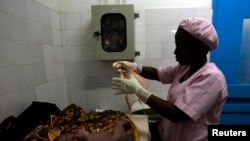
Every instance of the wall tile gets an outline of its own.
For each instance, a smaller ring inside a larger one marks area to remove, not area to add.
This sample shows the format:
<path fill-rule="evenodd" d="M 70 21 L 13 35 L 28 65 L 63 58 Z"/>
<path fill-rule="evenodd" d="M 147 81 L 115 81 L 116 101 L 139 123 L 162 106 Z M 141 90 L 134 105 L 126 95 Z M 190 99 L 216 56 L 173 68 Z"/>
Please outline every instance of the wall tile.
<path fill-rule="evenodd" d="M 99 5 L 103 4 L 103 1 L 105 0 L 91 0 L 91 5 Z"/>
<path fill-rule="evenodd" d="M 67 45 L 81 45 L 82 44 L 81 31 L 82 30 L 66 30 L 65 35 L 66 35 L 66 39 L 67 41 L 66 40 Z"/>
<path fill-rule="evenodd" d="M 81 28 L 84 29 L 91 29 L 92 27 L 92 23 L 91 18 L 92 20 L 91 13 L 92 12 L 83 12 L 85 13 L 81 13 Z"/>
<path fill-rule="evenodd" d="M 93 53 L 94 55 L 92 45 L 84 45 L 82 46 L 83 52 L 83 61 L 93 61 L 94 59 Z"/>
<path fill-rule="evenodd" d="M 69 76 L 66 77 L 67 81 L 67 93 L 69 94 L 69 98 L 72 92 L 76 92 L 79 91 L 84 90 L 85 85 L 82 77 L 69 75 Z M 90 79 L 86 79 L 90 82 L 91 82 Z M 75 101 L 71 101 L 69 102 L 73 102 Z M 88 86 L 87 88 L 89 88 Z"/>
<path fill-rule="evenodd" d="M 170 8 L 168 9 L 163 9 L 162 12 L 162 25 L 165 26 L 175 26 L 179 24 L 179 9 L 177 8 Z"/>
<path fill-rule="evenodd" d="M 175 42 L 175 34 L 178 27 L 177 25 L 173 25 L 171 26 L 162 26 L 162 41 L 163 43 L 168 42 Z"/>
<path fill-rule="evenodd" d="M 50 62 L 51 63 L 56 61 L 55 51 L 56 51 L 54 46 L 52 45 L 43 45 L 44 58 L 46 63 Z"/>
<path fill-rule="evenodd" d="M 11 33 L 9 32 L 11 29 L 11 23 L 10 25 L 11 21 L 11 17 L 9 13 L 7 13 L 0 11 L 0 20 L 1 18 L 0 27 L 0 37 L 4 39 L 10 39 Z"/>
<path fill-rule="evenodd" d="M 29 106 L 30 106 L 30 104 L 34 101 L 36 101 L 36 92 L 35 87 L 28 87 L 20 90 L 20 95 L 22 103 L 25 109 Z"/>
<path fill-rule="evenodd" d="M 179 21 L 180 23 L 183 19 L 195 16 L 196 12 L 195 14 L 195 8 L 180 8 L 179 11 Z"/>
<path fill-rule="evenodd" d="M 32 65 L 25 65 L 21 66 L 17 66 L 18 79 L 20 87 L 21 88 L 25 88 L 31 86 L 33 86 L 35 83 L 35 75 L 34 66 Z"/>
<path fill-rule="evenodd" d="M 15 49 L 12 42 L 8 40 L 6 40 L 0 39 L 0 46 L 1 44 L 0 51 L 0 67 L 7 66 L 12 66 L 16 64 L 15 57 Z"/>
<path fill-rule="evenodd" d="M 47 75 L 47 81 L 51 81 L 56 79 L 56 68 L 55 63 L 45 63 L 46 77 Z"/>
<path fill-rule="evenodd" d="M 22 18 L 19 17 L 14 15 L 10 15 L 12 16 L 9 18 L 11 18 L 10 23 L 9 22 L 11 29 L 10 27 L 9 34 L 10 34 L 9 38 L 13 40 L 26 41 L 27 41 L 28 30 L 26 29 L 28 29 L 27 26 L 27 21 Z"/>
<path fill-rule="evenodd" d="M 60 29 L 60 14 L 59 14 L 56 12 L 52 10 L 50 10 L 50 12 L 51 24 L 52 28 Z"/>
<path fill-rule="evenodd" d="M 41 39 L 42 37 L 41 41 L 40 39 L 41 43 L 48 44 L 53 44 L 53 35 L 51 26 L 46 25 L 42 25 L 41 29 L 42 27 Z"/>
<path fill-rule="evenodd" d="M 33 43 L 28 43 L 28 51 L 30 55 L 28 58 L 30 59 L 31 64 L 44 63 L 44 52 L 42 44 L 37 43 L 39 44 Z"/>
<path fill-rule="evenodd" d="M 48 89 L 49 99 L 53 98 L 59 95 L 58 84 L 56 80 L 55 80 L 48 82 Z"/>
<path fill-rule="evenodd" d="M 93 37 L 92 34 L 93 36 L 93 31 L 90 29 L 83 29 L 81 34 L 82 34 L 81 40 L 82 38 L 82 44 L 85 45 L 91 45 L 93 41 Z"/>
<path fill-rule="evenodd" d="M 146 33 L 145 31 L 146 36 L 145 34 L 146 38 L 144 39 L 146 39 L 146 43 L 158 43 L 162 42 L 162 27 L 160 26 L 147 26 L 145 27 Z"/>
<path fill-rule="evenodd" d="M 81 66 L 82 62 L 76 61 L 73 62 L 69 63 L 66 65 L 66 71 L 68 76 L 79 76 L 79 77 L 83 76 L 84 73 L 86 73 L 86 71 L 83 66 L 82 64 Z M 87 74 L 90 75 L 92 74 Z M 91 67 L 90 65 L 89 67 Z"/>
<path fill-rule="evenodd" d="M 0 67 L 0 95 L 2 95 L 8 92 L 10 92 L 15 91 L 19 89 L 19 86 L 17 76 L 17 71 L 16 67 Z"/>
<path fill-rule="evenodd" d="M 0 10 L 5 11 L 9 10 L 8 9 L 8 2 L 11 0 L 1 0 L 0 3 Z"/>
<path fill-rule="evenodd" d="M 23 111 L 23 107 L 20 95 L 19 94 L 16 90 L 15 92 L 12 92 L 6 95 L 1 96 L 0 99 L 0 104 L 2 115 L 0 118 L 0 120 L 3 119 L 4 119 L 12 115 L 12 116 L 16 117 Z"/>
<path fill-rule="evenodd" d="M 41 24 L 42 24 L 46 26 L 51 26 L 52 25 L 51 18 L 50 19 L 51 15 L 51 9 L 50 11 L 49 7 L 44 6 L 40 5 L 40 10 L 41 20 L 40 18 Z"/>
<path fill-rule="evenodd" d="M 48 7 L 53 10 L 58 11 L 59 11 L 59 7 L 58 0 L 34 0 L 46 6 L 47 7 Z"/>
<path fill-rule="evenodd" d="M 65 61 L 70 59 L 67 58 L 69 58 L 68 55 L 68 51 L 67 53 L 68 49 L 68 46 L 62 46 L 63 56 L 63 57 Z"/>
<path fill-rule="evenodd" d="M 16 64 L 18 65 L 31 64 L 32 64 L 31 53 L 29 51 L 29 44 L 27 42 L 17 41 L 12 41 L 12 43 L 15 49 Z"/>
<path fill-rule="evenodd" d="M 58 86 L 58 90 L 59 94 L 67 94 L 67 90 L 65 78 L 64 76 L 63 78 L 57 79 Z"/>
<path fill-rule="evenodd" d="M 34 79 L 34 84 L 38 85 L 37 84 L 45 83 L 46 81 L 46 73 L 45 64 L 43 63 L 39 64 L 37 64 L 33 65 L 34 71 L 34 76 L 35 74 Z"/>
<path fill-rule="evenodd" d="M 65 14 L 65 20 L 66 22 L 65 21 L 66 25 L 66 29 L 81 29 L 81 15 L 78 13 L 67 13 L 69 14 Z"/>
<path fill-rule="evenodd" d="M 25 2 L 27 1 L 24 0 L 8 0 L 7 7 L 8 12 L 19 16 L 24 17 L 26 16 L 26 12 L 25 9 L 26 11 L 26 6 Z"/>
<path fill-rule="evenodd" d="M 145 27 L 136 27 L 135 30 L 135 43 L 145 43 L 146 42 L 145 39 Z"/>
<path fill-rule="evenodd" d="M 163 43 L 162 48 L 162 55 L 161 55 L 163 59 L 171 59 L 175 58 L 174 49 L 175 51 L 175 43 L 173 42 L 169 42 L 167 43 Z"/>
<path fill-rule="evenodd" d="M 75 12 L 83 12 L 88 8 L 89 8 L 92 2 L 91 0 L 65 0 L 61 2 L 60 1 L 61 7 L 61 11 L 66 13 Z"/>
<path fill-rule="evenodd" d="M 40 11 L 41 4 L 36 2 L 33 0 L 25 0 L 26 8 L 25 7 L 27 19 L 30 20 L 35 21 L 33 22 L 41 23 L 41 13 L 40 15 L 41 9 Z"/>
<path fill-rule="evenodd" d="M 82 46 L 72 46 L 68 48 L 69 61 L 82 61 L 83 59 L 83 55 Z"/>
<path fill-rule="evenodd" d="M 65 66 L 63 62 L 58 62 L 60 63 L 56 63 L 56 78 L 62 78 L 66 76 L 65 70 Z"/>
<path fill-rule="evenodd" d="M 52 39 L 53 37 L 52 41 L 53 39 L 53 44 L 56 45 L 62 45 L 63 43 L 62 38 L 63 40 L 62 35 L 63 37 L 62 33 L 63 32 L 58 29 L 52 29 Z M 66 43 L 65 39 L 64 41 L 64 45 Z"/>
<path fill-rule="evenodd" d="M 46 83 L 36 86 L 36 93 L 37 101 L 46 102 L 49 100 L 49 94 L 48 85 L 49 84 Z"/>
<path fill-rule="evenodd" d="M 63 62 L 64 60 L 63 52 L 63 48 L 60 46 L 55 46 L 55 61 L 58 62 Z"/>
<path fill-rule="evenodd" d="M 42 43 L 43 40 L 42 35 L 42 25 L 36 22 L 30 21 L 28 23 L 28 41 L 32 42 L 41 43 Z"/>
<path fill-rule="evenodd" d="M 146 9 L 145 12 L 145 25 L 148 26 L 160 26 L 162 23 L 162 10 L 160 9 Z"/>
<path fill-rule="evenodd" d="M 159 43 L 147 43 L 146 46 L 146 58 L 149 59 L 158 59 L 162 58 L 162 45 Z"/>
<path fill-rule="evenodd" d="M 195 10 L 195 14 L 196 16 L 205 18 L 211 21 L 212 21 L 212 9 L 208 8 L 196 8 Z"/>

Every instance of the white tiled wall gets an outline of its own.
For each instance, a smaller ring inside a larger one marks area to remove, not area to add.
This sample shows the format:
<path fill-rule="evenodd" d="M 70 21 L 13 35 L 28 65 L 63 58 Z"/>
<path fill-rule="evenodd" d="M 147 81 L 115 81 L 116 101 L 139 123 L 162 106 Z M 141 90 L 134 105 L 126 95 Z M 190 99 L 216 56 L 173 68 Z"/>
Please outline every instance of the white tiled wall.
<path fill-rule="evenodd" d="M 34 101 L 52 102 L 58 105 L 59 108 L 64 108 L 68 103 L 68 98 L 66 84 L 66 77 L 62 41 L 61 36 L 60 15 L 55 5 L 58 5 L 56 0 L 47 2 L 51 7 L 42 4 L 34 0 L 1 0 L 0 3 L 0 121 L 9 116 L 17 116 Z"/>
<path fill-rule="evenodd" d="M 93 60 L 92 51 L 91 11 L 90 6 L 94 4 L 135 4 L 135 12 L 140 13 L 140 18 L 135 19 L 135 48 L 141 55 L 136 57 L 135 62 L 156 66 L 176 64 L 173 54 L 174 46 L 174 34 L 171 30 L 176 29 L 178 22 L 183 18 L 191 16 L 202 16 L 211 19 L 211 4 L 210 0 L 198 1 L 195 0 L 186 2 L 185 0 L 177 1 L 168 0 L 164 1 L 157 0 L 153 2 L 141 0 L 1 0 L 0 3 L 0 121 L 11 115 L 17 116 L 34 101 L 53 102 L 61 109 L 71 103 L 75 103 L 88 110 L 98 108 L 123 110 L 121 111 L 128 112 L 123 96 L 115 96 L 110 86 L 112 76 L 118 76 L 111 67 L 113 61 L 97 61 Z M 164 86 L 153 81 L 149 81 L 150 85 L 149 89 L 155 94 L 165 99 L 169 85 Z M 136 100 L 130 95 L 131 102 Z"/>

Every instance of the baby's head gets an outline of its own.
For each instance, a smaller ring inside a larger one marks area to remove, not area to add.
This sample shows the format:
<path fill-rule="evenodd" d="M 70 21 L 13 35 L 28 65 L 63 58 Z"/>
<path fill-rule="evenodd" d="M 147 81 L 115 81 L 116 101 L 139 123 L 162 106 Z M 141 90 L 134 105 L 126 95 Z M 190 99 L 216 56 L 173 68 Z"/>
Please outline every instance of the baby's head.
<path fill-rule="evenodd" d="M 87 131 L 83 128 L 81 129 L 80 129 L 76 132 L 75 133 L 73 132 L 64 133 L 59 136 L 52 141 L 88 141 L 90 137 L 89 132 Z"/>

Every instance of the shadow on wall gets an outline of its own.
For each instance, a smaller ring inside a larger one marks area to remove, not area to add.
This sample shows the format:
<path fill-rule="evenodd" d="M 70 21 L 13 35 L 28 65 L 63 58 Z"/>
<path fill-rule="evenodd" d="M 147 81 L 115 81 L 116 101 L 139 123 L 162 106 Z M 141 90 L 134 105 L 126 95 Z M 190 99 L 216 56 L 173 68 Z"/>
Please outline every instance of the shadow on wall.
<path fill-rule="evenodd" d="M 112 63 L 115 61 L 99 61 L 97 62 L 86 62 L 83 67 L 84 67 L 83 82 L 83 83 L 84 90 L 90 90 L 100 88 L 105 88 L 110 87 L 111 89 L 111 81 L 112 77 L 119 77 L 119 74 L 115 72 L 113 68 L 112 67 Z"/>

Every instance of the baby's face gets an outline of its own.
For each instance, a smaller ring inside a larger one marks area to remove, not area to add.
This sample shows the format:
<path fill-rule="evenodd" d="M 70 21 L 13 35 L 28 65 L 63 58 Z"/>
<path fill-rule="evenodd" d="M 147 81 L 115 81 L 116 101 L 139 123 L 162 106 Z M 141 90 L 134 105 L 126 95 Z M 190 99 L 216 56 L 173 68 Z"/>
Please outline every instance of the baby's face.
<path fill-rule="evenodd" d="M 60 136 L 57 141 L 81 141 L 79 139 L 79 135 L 77 134 L 71 133 L 67 133 L 69 134 L 60 135 Z"/>
<path fill-rule="evenodd" d="M 83 129 L 80 130 L 76 133 L 68 133 L 60 135 L 60 137 L 55 141 L 87 141 L 88 135 L 87 131 Z"/>

